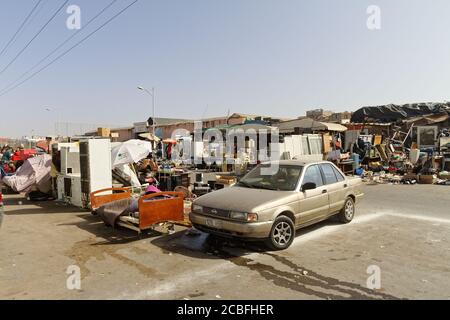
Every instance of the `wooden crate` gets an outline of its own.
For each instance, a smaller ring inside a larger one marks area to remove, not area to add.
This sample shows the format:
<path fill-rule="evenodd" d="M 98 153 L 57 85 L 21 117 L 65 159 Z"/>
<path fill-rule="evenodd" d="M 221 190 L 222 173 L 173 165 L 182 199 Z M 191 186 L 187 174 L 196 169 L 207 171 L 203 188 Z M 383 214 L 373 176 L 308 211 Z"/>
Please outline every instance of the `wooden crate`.
<path fill-rule="evenodd" d="M 434 176 L 432 175 L 419 175 L 419 183 L 422 184 L 433 184 L 434 182 Z"/>

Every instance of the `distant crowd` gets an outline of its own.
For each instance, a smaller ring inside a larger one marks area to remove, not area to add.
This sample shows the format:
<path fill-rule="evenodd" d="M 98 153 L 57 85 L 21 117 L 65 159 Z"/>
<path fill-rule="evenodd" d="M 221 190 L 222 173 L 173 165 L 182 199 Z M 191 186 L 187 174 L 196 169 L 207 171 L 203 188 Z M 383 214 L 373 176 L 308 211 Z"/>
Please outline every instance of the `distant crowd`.
<path fill-rule="evenodd" d="M 35 155 L 35 150 L 25 150 L 24 145 L 20 145 L 17 149 L 7 145 L 4 145 L 0 150 L 0 173 L 2 179 L 5 175 L 9 175 L 15 173 L 23 164 L 27 159 Z"/>

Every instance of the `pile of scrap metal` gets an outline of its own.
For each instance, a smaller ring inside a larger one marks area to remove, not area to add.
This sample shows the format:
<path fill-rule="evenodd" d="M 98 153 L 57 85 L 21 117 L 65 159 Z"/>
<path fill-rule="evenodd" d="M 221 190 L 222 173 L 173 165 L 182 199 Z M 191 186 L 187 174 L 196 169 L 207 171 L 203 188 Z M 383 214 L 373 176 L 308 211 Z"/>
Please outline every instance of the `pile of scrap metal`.
<path fill-rule="evenodd" d="M 359 155 L 364 169 L 363 178 L 367 181 L 374 183 L 394 183 L 413 184 L 417 183 L 450 185 L 450 136 L 449 130 L 450 124 L 450 103 L 432 103 L 414 104 L 399 106 L 393 105 L 362 108 L 353 115 L 352 121 L 363 123 L 357 132 L 358 140 L 353 151 Z M 383 130 L 372 135 L 365 130 L 368 135 L 363 136 L 365 143 L 361 143 L 359 135 L 364 130 L 366 121 L 371 121 L 372 125 L 383 124 Z M 348 134 L 353 132 L 349 129 Z"/>
<path fill-rule="evenodd" d="M 139 194 L 133 193 L 131 188 L 114 188 L 99 190 L 90 194 L 92 213 L 100 216 L 106 225 L 114 227 L 119 226 L 127 228 L 136 231 L 139 235 L 144 231 L 152 228 L 156 225 L 162 223 L 189 225 L 185 217 L 184 200 L 184 194 L 180 192 L 162 192 L 155 186 L 149 186 L 143 194 Z"/>

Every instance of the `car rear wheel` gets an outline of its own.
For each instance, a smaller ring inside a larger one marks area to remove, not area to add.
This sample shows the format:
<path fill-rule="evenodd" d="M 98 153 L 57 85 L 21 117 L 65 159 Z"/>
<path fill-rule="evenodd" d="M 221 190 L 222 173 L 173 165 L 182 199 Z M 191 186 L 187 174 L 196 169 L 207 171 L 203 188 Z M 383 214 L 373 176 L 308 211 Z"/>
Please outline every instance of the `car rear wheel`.
<path fill-rule="evenodd" d="M 266 243 L 270 249 L 277 250 L 283 250 L 289 247 L 292 243 L 294 239 L 295 235 L 295 230 L 293 221 L 289 217 L 285 216 L 280 216 L 274 221 L 270 234 L 269 239 L 267 239 Z"/>
<path fill-rule="evenodd" d="M 347 198 L 344 204 L 344 206 L 341 210 L 338 217 L 339 217 L 339 220 L 343 223 L 349 223 L 353 220 L 355 213 L 355 205 L 354 200 L 350 197 L 348 198 Z"/>

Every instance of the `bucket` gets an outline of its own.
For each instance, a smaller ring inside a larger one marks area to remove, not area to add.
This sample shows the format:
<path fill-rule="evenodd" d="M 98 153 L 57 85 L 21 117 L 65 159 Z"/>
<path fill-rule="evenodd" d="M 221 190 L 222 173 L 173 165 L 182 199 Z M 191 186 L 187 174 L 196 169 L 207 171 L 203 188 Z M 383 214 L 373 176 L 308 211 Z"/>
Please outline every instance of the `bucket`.
<path fill-rule="evenodd" d="M 355 170 L 360 167 L 360 158 L 359 154 L 353 153 L 352 155 L 353 165 L 353 169 Z"/>

